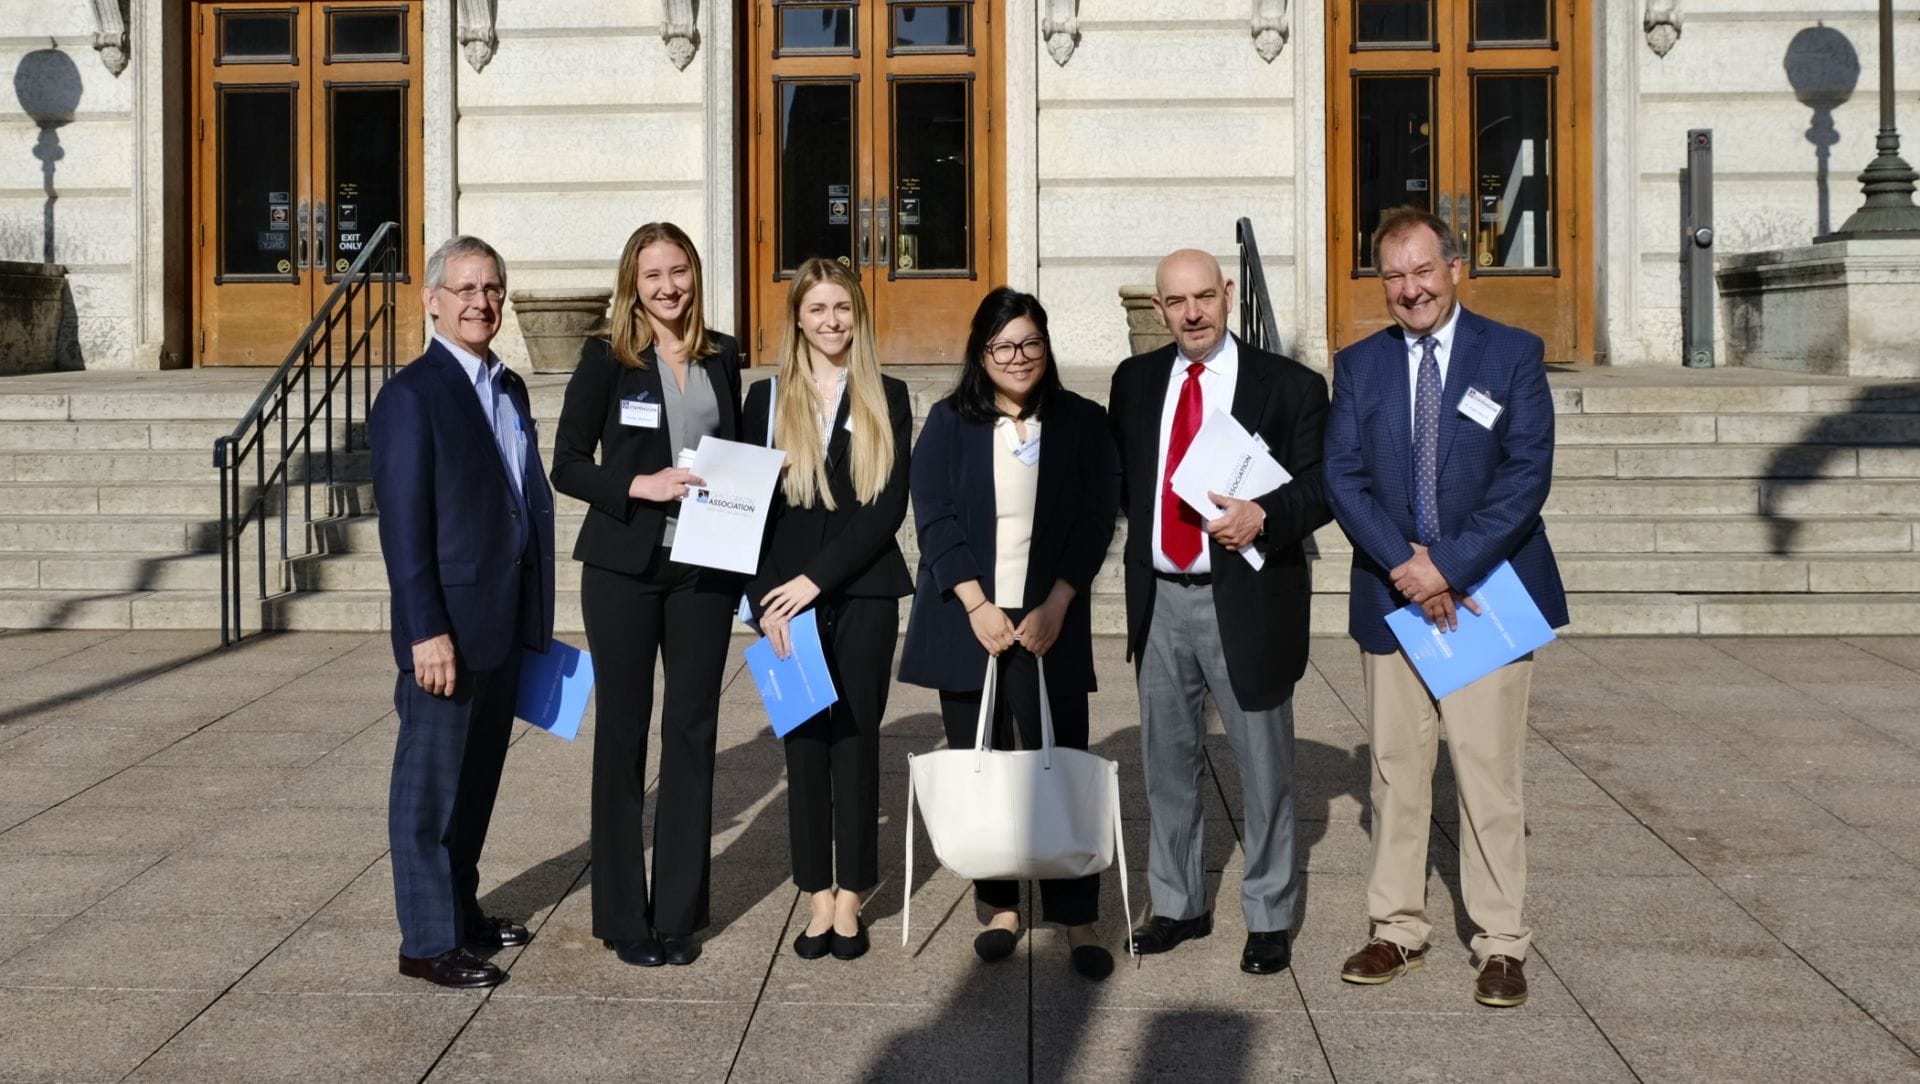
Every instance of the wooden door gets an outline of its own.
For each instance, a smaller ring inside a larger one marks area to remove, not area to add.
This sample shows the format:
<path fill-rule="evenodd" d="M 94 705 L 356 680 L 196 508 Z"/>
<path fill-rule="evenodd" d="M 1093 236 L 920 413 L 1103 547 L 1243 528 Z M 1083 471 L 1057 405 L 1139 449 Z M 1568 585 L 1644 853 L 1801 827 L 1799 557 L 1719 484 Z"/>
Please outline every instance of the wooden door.
<path fill-rule="evenodd" d="M 998 165 L 990 121 L 995 91 L 991 0 L 753 0 L 749 212 L 752 242 L 747 347 L 755 364 L 773 362 L 785 325 L 786 294 L 794 270 L 806 257 L 825 256 L 856 270 L 868 297 L 881 358 L 888 363 L 957 363 L 973 308 L 1003 272 L 991 237 Z"/>
<path fill-rule="evenodd" d="M 401 277 L 408 282 L 421 265 L 421 0 L 331 0 L 323 4 L 236 0 L 196 4 L 193 16 L 196 56 L 193 135 L 196 148 L 193 208 L 195 356 L 198 365 L 278 365 L 380 223 L 393 220 L 401 225 Z M 397 343 L 418 343 L 424 325 L 417 290 L 401 289 L 398 296 Z"/>
<path fill-rule="evenodd" d="M 1371 250 L 1371 232 L 1385 210 L 1409 203 L 1448 221 L 1466 254 L 1459 299 L 1470 309 L 1543 336 L 1548 361 L 1593 360 L 1592 244 L 1580 225 L 1589 221 L 1592 185 L 1587 29 L 1576 16 L 1576 0 L 1329 0 L 1329 287 L 1333 344 L 1336 350 L 1390 324 Z"/>

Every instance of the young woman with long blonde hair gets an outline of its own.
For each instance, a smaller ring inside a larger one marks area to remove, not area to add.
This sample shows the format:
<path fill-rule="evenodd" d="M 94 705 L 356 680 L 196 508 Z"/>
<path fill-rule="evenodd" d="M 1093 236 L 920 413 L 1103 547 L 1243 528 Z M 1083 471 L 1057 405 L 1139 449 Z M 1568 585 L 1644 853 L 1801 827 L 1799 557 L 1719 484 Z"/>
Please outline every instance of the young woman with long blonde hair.
<path fill-rule="evenodd" d="M 556 430 L 553 487 L 588 504 L 573 555 L 582 566 L 582 613 L 597 675 L 592 804 L 593 932 L 624 961 L 639 966 L 691 963 L 700 950 L 692 935 L 709 923 L 710 837 L 719 697 L 741 577 L 670 560 L 679 500 L 698 479 L 676 462 L 706 436 L 740 439 L 740 355 L 733 339 L 704 326 L 701 263 L 690 237 L 671 223 L 648 223 L 631 234 L 620 259 L 608 335 L 590 339 L 569 382 Z M 656 656 L 666 664 L 652 881 L 647 875 L 643 821 L 647 750 Z"/>
<path fill-rule="evenodd" d="M 790 654 L 789 621 L 810 606 L 816 613 L 840 701 L 785 736 L 791 852 L 796 885 L 811 895 L 811 918 L 793 947 L 802 958 L 854 959 L 869 945 L 859 906 L 878 881 L 879 728 L 885 709 L 898 627 L 898 601 L 914 588 L 895 538 L 907 510 L 911 406 L 905 383 L 881 373 L 866 303 L 857 279 L 839 263 L 814 257 L 799 266 L 790 290 L 776 376 L 748 390 L 744 440 L 772 444 L 788 456 L 769 521 L 762 566 L 746 592 L 762 628 L 780 655 Z"/>

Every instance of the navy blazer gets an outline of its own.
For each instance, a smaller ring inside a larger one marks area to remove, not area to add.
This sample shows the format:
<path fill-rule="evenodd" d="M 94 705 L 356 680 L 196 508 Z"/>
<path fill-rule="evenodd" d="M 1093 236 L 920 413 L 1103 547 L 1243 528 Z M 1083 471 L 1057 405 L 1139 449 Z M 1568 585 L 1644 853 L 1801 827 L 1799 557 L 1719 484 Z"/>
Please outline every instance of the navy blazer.
<path fill-rule="evenodd" d="M 1304 543 L 1331 518 L 1322 492 L 1321 460 L 1327 405 L 1326 380 L 1288 357 L 1258 350 L 1236 337 L 1239 365 L 1230 415 L 1250 432 L 1260 437 L 1293 480 L 1254 501 L 1266 514 L 1264 532 L 1254 543 L 1266 560 L 1258 572 L 1242 557 L 1208 538 L 1214 607 L 1233 694 L 1244 711 L 1278 708 L 1305 671 L 1309 644 L 1310 580 Z M 1109 408 L 1123 473 L 1122 508 L 1129 526 L 1124 552 L 1129 656 L 1137 664 L 1145 648 L 1158 583 L 1152 566 L 1154 515 L 1162 491 L 1158 470 L 1162 411 L 1170 393 L 1176 347 L 1172 344 L 1125 360 L 1114 372 Z"/>
<path fill-rule="evenodd" d="M 1510 560 L 1543 616 L 1556 628 L 1568 622 L 1564 590 L 1540 515 L 1553 478 L 1554 412 L 1539 337 L 1460 308 L 1441 401 L 1437 440 L 1438 498 L 1441 540 L 1430 548 L 1430 558 L 1452 586 L 1464 590 L 1478 583 L 1503 560 Z M 1399 649 L 1384 616 L 1405 604 L 1392 585 L 1389 571 L 1413 557 L 1411 391 L 1404 333 L 1396 326 L 1378 332 L 1336 354 L 1332 408 L 1326 432 L 1325 479 L 1328 502 L 1354 547 L 1349 600 L 1349 633 L 1368 653 L 1387 654 Z M 1458 408 L 1468 388 L 1478 388 L 1503 408 L 1490 430 L 1463 416 Z"/>
<path fill-rule="evenodd" d="M 399 669 L 411 671 L 413 643 L 451 632 L 460 667 L 477 671 L 494 669 L 520 646 L 545 651 L 552 635 L 554 584 L 553 503 L 539 455 L 539 440 L 524 380 L 508 369 L 502 382 L 526 426 L 527 453 L 522 488 L 531 521 L 526 550 L 516 553 L 510 520 L 521 514 L 504 463 L 478 397 L 460 362 L 437 341 L 382 386 L 369 417 L 372 470 L 380 540 L 391 592 L 391 644 Z"/>
<path fill-rule="evenodd" d="M 882 380 L 894 443 L 894 457 L 886 485 L 870 505 L 858 502 L 852 476 L 848 422 L 852 396 L 842 396 L 826 451 L 827 476 L 836 507 L 830 511 L 821 501 L 802 508 L 786 503 L 783 487 L 776 484 L 757 576 L 748 582 L 746 593 L 754 616 L 759 617 L 763 595 L 803 573 L 819 588 L 821 605 L 847 598 L 899 598 L 911 593 L 912 587 L 896 536 L 905 516 L 912 421 L 911 397 L 904 382 L 886 375 Z M 756 382 L 745 397 L 743 441 L 766 445 L 772 381 Z"/>
<path fill-rule="evenodd" d="M 996 508 L 993 458 L 997 449 L 993 425 L 964 421 L 949 398 L 932 407 L 912 457 L 910 484 L 920 556 L 914 598 L 898 675 L 903 682 L 956 692 L 981 689 L 987 657 L 953 588 L 960 583 L 977 579 L 990 600 L 995 592 Z M 1119 496 L 1119 467 L 1103 408 L 1062 388 L 1050 393 L 1040 419 L 1040 460 L 1024 596 L 1028 608 L 1042 603 L 1061 579 L 1076 589 L 1055 644 L 1045 659 L 1049 690 L 1092 692 L 1096 687 L 1092 653 L 1090 607 L 1093 585 L 1111 542 Z"/>
<path fill-rule="evenodd" d="M 641 500 L 628 495 L 633 478 L 675 466 L 676 456 L 664 419 L 653 429 L 621 423 L 620 400 L 645 397 L 655 404 L 663 403 L 662 377 L 653 347 L 643 352 L 646 368 L 627 367 L 617 359 L 607 338 L 588 338 L 568 385 L 557 425 L 552 483 L 558 491 L 588 503 L 572 556 L 583 563 L 632 575 L 646 570 L 660 542 L 672 503 Z M 719 350 L 700 361 L 718 402 L 720 439 L 740 440 L 740 378 L 738 349 L 732 337 L 709 330 L 708 334 Z"/>

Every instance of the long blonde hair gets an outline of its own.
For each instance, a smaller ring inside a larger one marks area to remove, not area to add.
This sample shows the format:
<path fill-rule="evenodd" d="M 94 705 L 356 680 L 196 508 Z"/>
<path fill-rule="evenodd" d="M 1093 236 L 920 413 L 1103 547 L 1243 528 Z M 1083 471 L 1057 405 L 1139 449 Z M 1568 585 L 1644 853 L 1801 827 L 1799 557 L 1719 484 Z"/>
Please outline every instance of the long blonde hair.
<path fill-rule="evenodd" d="M 637 257 L 643 249 L 655 243 L 666 243 L 679 248 L 688 257 L 692 279 L 683 335 L 689 361 L 696 361 L 716 354 L 719 348 L 708 335 L 704 318 L 703 271 L 699 254 L 684 230 L 669 222 L 651 222 L 636 229 L 627 241 L 621 254 L 611 308 L 609 338 L 615 355 L 623 365 L 632 368 L 647 368 L 642 353 L 654 343 L 654 333 L 638 298 Z"/>
<path fill-rule="evenodd" d="M 828 479 L 818 397 L 815 390 L 808 346 L 799 329 L 802 301 L 813 288 L 824 283 L 844 287 L 851 299 L 853 325 L 847 360 L 846 392 L 851 424 L 851 470 L 857 501 L 866 505 L 876 500 L 887 484 L 896 450 L 868 309 L 859 282 L 848 269 L 831 260 L 815 257 L 802 262 L 795 275 L 787 299 L 788 320 L 779 348 L 774 409 L 776 446 L 789 453 L 782 488 L 789 505 L 809 506 L 817 501 L 829 509 L 836 508 Z"/>

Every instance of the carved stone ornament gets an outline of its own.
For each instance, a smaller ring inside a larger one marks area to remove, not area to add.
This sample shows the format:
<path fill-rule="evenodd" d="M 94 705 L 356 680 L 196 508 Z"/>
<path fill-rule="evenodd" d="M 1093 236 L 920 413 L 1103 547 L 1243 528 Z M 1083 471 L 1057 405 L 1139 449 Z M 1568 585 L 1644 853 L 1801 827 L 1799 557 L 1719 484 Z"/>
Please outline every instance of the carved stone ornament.
<path fill-rule="evenodd" d="M 494 27 L 495 14 L 493 0 L 459 0 L 457 39 L 468 62 L 475 72 L 481 72 L 494 56 L 498 43 Z"/>
<path fill-rule="evenodd" d="M 670 60 L 678 70 L 684 70 L 693 59 L 699 43 L 694 0 L 662 0 L 663 8 L 661 34 Z"/>
<path fill-rule="evenodd" d="M 1289 40 L 1288 5 L 1287 0 L 1254 0 L 1251 21 L 1251 31 L 1256 51 L 1263 60 L 1270 63 L 1278 57 Z"/>
<path fill-rule="evenodd" d="M 1049 53 L 1059 66 L 1064 66 L 1073 54 L 1080 38 L 1077 16 L 1078 0 L 1044 0 L 1044 12 L 1040 28 Z"/>
<path fill-rule="evenodd" d="M 95 28 L 91 44 L 99 54 L 104 65 L 112 75 L 118 76 L 125 70 L 129 59 L 129 40 L 126 23 L 125 0 L 89 0 Z"/>
<path fill-rule="evenodd" d="M 1648 0 L 1643 25 L 1649 47 L 1658 56 L 1664 58 L 1677 42 L 1681 35 L 1684 16 L 1682 9 L 1682 0 Z"/>

